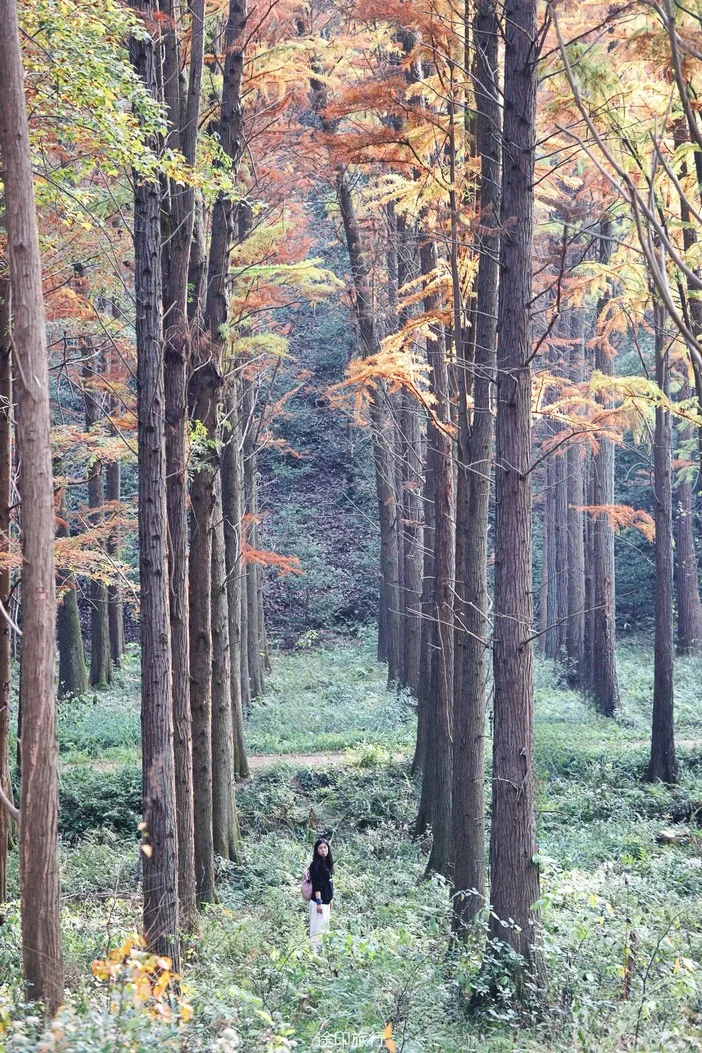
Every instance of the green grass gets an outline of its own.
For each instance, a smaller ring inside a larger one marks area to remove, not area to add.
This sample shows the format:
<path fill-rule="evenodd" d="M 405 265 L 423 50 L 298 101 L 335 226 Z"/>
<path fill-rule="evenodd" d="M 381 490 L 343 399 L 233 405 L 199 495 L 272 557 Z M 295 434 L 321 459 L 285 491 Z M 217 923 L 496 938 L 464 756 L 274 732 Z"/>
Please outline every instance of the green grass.
<path fill-rule="evenodd" d="M 292 754 L 320 752 L 372 745 L 397 748 L 410 747 L 414 733 L 414 711 L 406 694 L 387 692 L 387 671 L 376 662 L 374 641 L 366 636 L 361 638 L 356 646 L 303 649 L 276 655 L 273 671 L 262 699 L 254 701 L 246 723 L 247 745 L 252 753 Z"/>
<path fill-rule="evenodd" d="M 345 764 L 278 763 L 259 772 L 236 792 L 246 855 L 242 865 L 219 863 L 219 902 L 203 915 L 200 937 L 188 945 L 182 974 L 195 1010 L 195 1021 L 181 1038 L 155 1024 L 142 1010 L 124 1014 L 120 1046 L 142 1053 L 158 1048 L 228 1051 L 227 1027 L 238 1033 L 238 1053 L 293 1049 L 331 1051 L 354 1039 L 380 1049 L 379 1032 L 392 1019 L 399 1048 L 408 1053 L 565 1053 L 674 1052 L 700 1049 L 702 1029 L 702 842 L 687 820 L 702 799 L 702 716 L 697 700 L 702 664 L 690 658 L 677 664 L 681 781 L 675 790 L 643 783 L 651 702 L 651 654 L 636 642 L 619 649 L 622 709 L 614 720 L 603 720 L 588 703 L 559 683 L 551 664 L 536 660 L 536 765 L 544 946 L 549 978 L 545 1011 L 534 1019 L 519 1017 L 508 996 L 478 1016 L 466 1013 L 467 998 L 481 978 L 482 927 L 462 946 L 451 945 L 448 893 L 440 879 L 425 880 L 426 850 L 410 837 L 419 794 L 407 761 L 414 733 L 412 707 L 384 688 L 385 673 L 374 661 L 372 640 L 362 638 L 355 646 L 304 649 L 275 657 L 266 697 L 254 706 L 246 727 L 252 751 L 282 754 L 346 749 Z M 135 741 L 116 743 L 114 728 L 105 723 L 102 746 L 100 713 L 124 710 L 125 724 L 132 728 L 137 699 L 128 665 L 122 682 L 70 718 L 63 755 L 61 867 L 64 929 L 73 1039 L 58 1049 L 79 1053 L 116 1052 L 118 1030 L 90 973 L 90 962 L 138 925 L 138 767 Z M 338 864 L 336 909 L 331 935 L 320 963 L 309 958 L 299 884 L 314 838 L 322 831 L 332 834 Z M 17 1000 L 19 990 L 18 913 L 12 905 L 0 930 L 0 1005 Z M 693 834 L 688 844 L 661 846 L 656 834 L 673 823 Z M 25 1026 L 6 1044 L 9 1053 L 42 1048 Z M 16 860 L 11 857 L 11 884 L 16 890 Z M 632 978 L 626 998 L 623 978 L 628 969 Z"/>

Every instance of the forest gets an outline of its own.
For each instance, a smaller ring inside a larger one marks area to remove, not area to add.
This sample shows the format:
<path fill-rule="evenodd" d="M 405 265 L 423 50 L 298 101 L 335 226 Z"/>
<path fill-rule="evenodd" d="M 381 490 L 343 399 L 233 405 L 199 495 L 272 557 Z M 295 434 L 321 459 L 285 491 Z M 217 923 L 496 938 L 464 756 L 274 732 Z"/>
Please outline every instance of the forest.
<path fill-rule="evenodd" d="M 685 1053 L 702 1050 L 702 609 L 698 552 L 702 522 L 702 0 L 58 0 L 0 0 L 0 1053 L 274 1053 L 363 1049 L 404 1053 Z"/>

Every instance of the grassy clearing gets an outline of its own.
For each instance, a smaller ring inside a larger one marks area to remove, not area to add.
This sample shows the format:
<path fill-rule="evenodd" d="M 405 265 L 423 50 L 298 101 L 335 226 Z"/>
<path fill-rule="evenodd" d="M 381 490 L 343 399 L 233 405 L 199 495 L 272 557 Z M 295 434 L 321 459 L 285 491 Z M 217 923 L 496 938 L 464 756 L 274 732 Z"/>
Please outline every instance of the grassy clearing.
<path fill-rule="evenodd" d="M 115 770 L 101 768 L 100 712 L 136 702 L 132 683 L 98 695 L 91 722 L 81 715 L 81 752 L 73 745 L 62 755 L 73 763 L 62 775 L 62 881 L 70 1011 L 62 1026 L 70 1044 L 38 1046 L 37 1025 L 25 1022 L 6 1039 L 7 1049 L 134 1050 L 161 1048 L 228 1051 L 311 1050 L 381 1047 L 380 1032 L 392 1020 L 395 1040 L 404 1053 L 619 1051 L 678 1051 L 702 1049 L 702 845 L 689 822 L 702 798 L 702 714 L 696 700 L 702 664 L 693 659 L 678 663 L 679 733 L 684 742 L 681 785 L 674 790 L 642 784 L 650 710 L 651 664 L 649 652 L 632 644 L 620 650 L 623 710 L 613 722 L 600 719 L 584 701 L 558 683 L 551 665 L 538 661 L 536 750 L 544 949 L 550 974 L 544 1014 L 531 1020 L 516 1015 L 504 977 L 504 998 L 488 1013 L 469 1017 L 465 1002 L 480 978 L 481 927 L 460 947 L 451 944 L 447 891 L 439 879 L 424 880 L 426 857 L 410 836 L 419 790 L 394 752 L 409 750 L 413 735 L 412 709 L 386 689 L 368 638 L 353 647 L 304 651 L 276 657 L 270 691 L 248 718 L 251 746 L 268 753 L 301 753 L 349 748 L 345 764 L 320 768 L 283 762 L 260 772 L 237 792 L 247 858 L 241 867 L 220 863 L 220 902 L 203 916 L 200 936 L 189 946 L 183 973 L 195 1019 L 179 1033 L 128 1004 L 116 1026 L 105 995 L 90 976 L 90 964 L 138 925 L 138 865 L 135 830 L 138 813 L 137 744 L 116 744 L 114 729 L 105 721 L 105 751 L 127 750 L 126 763 Z M 338 862 L 337 902 L 331 935 L 320 962 L 309 957 L 299 880 L 318 832 L 332 833 Z M 0 1006 L 19 1003 L 19 937 L 16 907 L 0 930 Z M 655 835 L 672 824 L 693 834 L 687 844 L 663 847 Z M 77 743 L 76 722 L 63 742 Z"/>

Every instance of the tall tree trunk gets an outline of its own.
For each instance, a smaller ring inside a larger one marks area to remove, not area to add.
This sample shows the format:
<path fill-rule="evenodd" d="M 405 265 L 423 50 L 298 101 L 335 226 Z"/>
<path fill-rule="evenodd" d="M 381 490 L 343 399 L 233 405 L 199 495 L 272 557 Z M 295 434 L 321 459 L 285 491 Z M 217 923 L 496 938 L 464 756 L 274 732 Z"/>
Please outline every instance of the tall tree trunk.
<path fill-rule="evenodd" d="M 229 436 L 222 451 L 221 468 L 229 631 L 232 716 L 234 749 L 233 766 L 235 777 L 244 778 L 250 774 L 245 746 L 244 733 L 242 686 L 242 586 L 245 581 L 241 548 L 243 508 L 243 479 L 240 390 L 239 385 L 235 383 L 233 393 L 229 394 L 225 402 L 227 420 L 230 426 Z"/>
<path fill-rule="evenodd" d="M 431 386 L 435 401 L 436 420 L 429 420 L 427 444 L 434 471 L 434 585 L 432 615 L 435 624 L 436 646 L 432 660 L 431 685 L 431 704 L 428 710 L 428 747 L 431 757 L 424 773 L 422 794 L 429 793 L 433 841 L 428 867 L 450 877 L 452 866 L 452 807 L 453 763 L 452 728 L 454 655 L 453 592 L 455 577 L 454 494 L 452 452 L 452 441 L 448 432 L 451 423 L 448 374 L 442 333 L 433 329 L 426 345 L 431 372 Z M 437 262 L 435 243 L 427 239 L 420 248 L 422 274 L 427 278 L 435 271 Z M 435 311 L 437 304 L 435 294 L 425 293 L 424 306 L 427 313 Z"/>
<path fill-rule="evenodd" d="M 398 529 L 399 523 L 395 496 L 392 452 L 395 445 L 385 390 L 378 385 L 371 396 L 370 411 L 380 534 L 381 602 L 380 610 L 384 610 L 389 683 L 397 682 L 399 674 L 399 636 L 401 627 L 398 558 Z M 360 226 L 356 214 L 351 191 L 345 172 L 337 172 L 336 186 L 354 284 L 355 307 L 359 330 L 361 355 L 365 358 L 378 352 L 380 346 L 368 276 L 369 266 L 364 256 Z"/>
<path fill-rule="evenodd" d="M 612 716 L 619 705 L 619 691 L 616 656 L 614 530 L 605 514 L 597 514 L 593 523 L 594 547 L 594 614 L 592 672 L 592 689 L 598 711 L 603 715 Z M 614 484 L 615 454 L 613 441 L 600 436 L 598 449 L 593 458 L 593 504 L 603 508 L 614 503 Z M 595 346 L 595 368 L 607 376 L 613 376 L 614 363 L 602 340 L 597 338 Z M 600 222 L 600 261 L 607 263 L 611 254 L 611 222 L 606 218 Z"/>
<path fill-rule="evenodd" d="M 245 419 L 243 450 L 244 461 L 243 465 L 245 508 L 247 523 L 248 543 L 254 550 L 259 548 L 257 463 L 255 433 L 256 429 L 254 392 L 250 382 L 243 379 L 243 403 Z M 259 603 L 259 587 L 260 567 L 254 560 L 244 564 L 247 581 L 246 591 L 247 613 L 246 619 L 247 633 L 248 673 L 252 698 L 258 698 L 264 693 L 264 669 L 262 647 L 262 621 Z"/>
<path fill-rule="evenodd" d="M 211 599 L 212 536 L 214 501 L 214 477 L 218 469 L 217 458 L 209 451 L 194 475 L 191 489 L 192 523 L 190 554 L 190 601 L 191 707 L 193 718 L 193 748 L 195 823 L 195 855 L 198 899 L 201 903 L 215 901 L 212 811 L 212 626 Z M 234 230 L 234 203 L 221 191 L 213 207 L 205 305 L 205 326 L 208 332 L 209 344 L 203 342 L 190 383 L 191 417 L 203 424 L 207 440 L 214 446 L 217 435 L 217 405 L 222 381 L 220 369 L 223 344 L 223 328 L 228 320 L 227 277 Z M 221 149 L 235 166 L 240 154 L 242 129 L 241 84 L 243 72 L 243 36 L 247 19 L 246 0 L 230 0 L 225 36 L 225 56 L 222 95 L 218 128 Z"/>
<path fill-rule="evenodd" d="M 550 463 L 547 459 L 544 467 L 545 489 L 542 498 L 542 543 L 541 576 L 539 595 L 539 650 L 544 656 L 547 652 L 549 619 L 548 614 L 548 586 L 550 569 L 551 503 L 551 489 L 549 483 L 549 467 Z"/>
<path fill-rule="evenodd" d="M 592 691 L 594 676 L 594 636 L 595 614 L 595 587 L 594 520 L 591 515 L 586 515 L 584 523 L 585 539 L 585 617 L 583 650 L 584 654 L 584 664 L 582 680 L 582 691 L 587 692 Z M 594 505 L 594 455 L 588 451 L 585 455 L 585 469 L 584 474 L 586 490 L 586 506 Z"/>
<path fill-rule="evenodd" d="M 569 445 L 567 453 L 568 491 L 567 531 L 568 602 L 565 646 L 568 659 L 568 681 L 571 686 L 583 690 L 584 684 L 585 598 L 585 570 L 584 515 L 581 509 L 584 505 L 584 448 L 576 443 Z M 584 363 L 583 358 L 583 318 L 581 310 L 574 310 L 570 317 L 570 332 L 572 343 L 569 358 L 570 380 L 577 384 L 583 380 Z"/>
<path fill-rule="evenodd" d="M 216 902 L 212 816 L 212 649 L 211 580 L 213 501 L 213 480 L 216 467 L 211 454 L 202 459 L 191 483 L 191 527 L 189 573 L 190 697 L 192 728 L 194 814 L 194 848 L 198 903 Z M 221 378 L 215 364 L 210 360 L 199 365 L 191 381 L 191 418 L 204 426 L 207 435 L 214 437 L 216 430 L 216 400 Z"/>
<path fill-rule="evenodd" d="M 405 594 L 403 606 L 405 612 L 404 627 L 404 660 L 403 681 L 414 697 L 418 698 L 419 684 L 421 629 L 422 544 L 421 504 L 422 464 L 419 419 L 419 409 L 415 401 L 409 394 L 405 393 L 402 400 L 401 421 L 404 512 L 404 582 Z"/>
<path fill-rule="evenodd" d="M 545 618 L 545 656 L 554 661 L 558 655 L 557 616 L 558 600 L 558 570 L 557 547 L 559 539 L 556 523 L 557 508 L 556 493 L 557 486 L 555 457 L 551 456 L 546 459 L 546 491 L 544 509 L 545 548 L 547 553 L 546 603 Z M 552 429 L 547 428 L 547 436 L 551 437 Z"/>
<path fill-rule="evenodd" d="M 504 151 L 502 178 L 500 276 L 497 358 L 497 408 L 495 462 L 496 498 L 493 673 L 494 677 L 494 711 L 491 840 L 491 894 L 490 939 L 509 944 L 528 963 L 535 963 L 537 913 L 533 906 L 539 897 L 539 872 L 535 861 L 534 790 L 532 763 L 533 731 L 533 698 L 530 433 L 531 421 L 531 321 L 533 229 L 533 187 L 536 89 L 536 0 L 508 0 L 505 10 Z M 523 972 L 516 969 L 519 994 L 526 998 Z"/>
<path fill-rule="evenodd" d="M 0 555 L 6 556 L 9 552 L 12 467 L 12 375 L 11 354 L 10 279 L 3 275 L 0 279 Z M 4 616 L 0 622 L 0 789 L 9 800 L 13 801 L 9 762 L 11 661 L 11 644 L 10 627 Z M 10 828 L 10 818 L 7 810 L 0 805 L 0 905 L 7 900 L 7 857 Z M 0 568 L 0 601 L 4 610 L 10 611 L 10 568 Z"/>
<path fill-rule="evenodd" d="M 677 625 L 677 654 L 686 655 L 699 653 L 702 646 L 702 605 L 700 601 L 698 561 L 695 547 L 692 490 L 690 482 L 683 478 L 677 485 L 677 556 L 676 579 L 678 620 Z M 691 429 L 680 429 L 680 439 L 691 439 Z"/>
<path fill-rule="evenodd" d="M 100 686 L 110 684 L 112 677 L 108 597 L 107 586 L 92 578 L 90 584 L 91 618 L 90 663 L 90 686 Z M 103 370 L 102 358 L 86 341 L 82 350 L 84 357 L 83 372 L 86 430 L 88 431 L 104 419 L 103 397 L 94 382 Z M 104 462 L 97 458 L 91 462 L 88 471 L 88 506 L 95 510 L 88 518 L 93 526 L 101 526 L 104 521 Z"/>
<path fill-rule="evenodd" d="M 78 697 L 86 694 L 89 688 L 76 592 L 76 583 L 74 574 L 57 571 L 57 585 L 62 594 L 58 601 L 57 616 L 57 636 L 59 659 L 58 698 L 69 696 Z M 65 490 L 61 495 L 57 533 L 57 537 L 68 537 L 70 533 L 67 517 L 65 495 Z"/>
<path fill-rule="evenodd" d="M 453 898 L 455 917 L 464 929 L 485 903 L 484 797 L 485 716 L 490 637 L 488 580 L 487 576 L 488 522 L 492 460 L 492 423 L 491 400 L 495 366 L 499 243 L 500 173 L 500 108 L 498 92 L 498 30 L 493 0 L 477 0 L 473 22 L 475 49 L 472 76 L 477 106 L 476 149 L 480 159 L 480 221 L 482 230 L 476 294 L 473 417 L 467 451 L 469 496 L 464 553 L 464 619 L 463 666 L 455 707 L 453 813 L 454 865 L 454 891 L 462 894 Z"/>
<path fill-rule="evenodd" d="M 433 616 L 435 528 L 434 501 L 434 464 L 429 452 L 427 440 L 423 501 L 423 560 L 421 606 L 421 642 L 418 691 L 417 695 L 418 713 L 417 737 L 412 767 L 413 774 L 421 772 L 426 776 L 430 760 L 429 751 L 432 668 L 436 643 L 435 624 Z M 415 836 L 421 836 L 431 822 L 432 814 L 431 803 L 423 782 L 423 790 L 415 826 Z M 433 787 L 433 780 L 430 775 L 426 789 Z"/>
<path fill-rule="evenodd" d="M 237 860 L 239 853 L 239 832 L 234 791 L 234 747 L 231 693 L 231 672 L 225 550 L 221 479 L 219 475 L 215 477 L 214 491 L 215 499 L 212 550 L 212 726 L 213 814 L 212 818 L 214 851 L 223 858 Z"/>
<path fill-rule="evenodd" d="M 110 651 L 111 659 L 114 666 L 119 667 L 124 651 L 124 608 L 121 588 L 117 585 L 109 585 L 107 590 L 108 594 L 108 612 Z M 105 492 L 106 501 L 115 505 L 121 500 L 121 463 L 117 460 L 106 463 Z M 109 555 L 116 556 L 119 549 L 119 537 L 117 531 L 112 531 L 107 540 L 107 550 Z"/>
<path fill-rule="evenodd" d="M 670 784 L 677 782 L 677 766 L 674 733 L 674 649 L 673 645 L 674 623 L 673 600 L 672 434 L 670 410 L 658 404 L 656 408 L 654 461 L 655 541 L 655 612 L 654 681 L 651 752 L 647 773 L 648 781 L 660 781 Z M 654 318 L 656 359 L 656 381 L 661 391 L 668 397 L 670 390 L 669 361 L 670 341 L 665 332 L 665 315 L 662 306 L 654 301 Z"/>
<path fill-rule="evenodd" d="M 134 216 L 139 500 L 139 550 L 141 598 L 142 756 L 142 786 L 144 831 L 143 872 L 144 928 L 148 946 L 155 954 L 168 955 L 179 968 L 178 842 L 173 739 L 172 679 L 167 545 L 168 529 L 166 497 L 167 469 L 165 442 L 165 397 L 163 367 L 163 324 L 159 186 L 135 174 Z M 157 49 L 147 30 L 157 14 L 153 0 L 132 0 L 136 10 L 145 16 L 145 34 L 130 39 L 131 62 L 149 95 L 158 100 Z M 150 145 L 157 150 L 155 136 L 150 136 Z"/>
<path fill-rule="evenodd" d="M 17 381 L 17 431 L 22 524 L 23 628 L 20 697 L 23 714 L 21 747 L 22 763 L 20 814 L 20 883 L 23 967 L 27 998 L 43 1002 L 52 1015 L 65 997 L 61 951 L 57 816 L 58 812 L 57 758 L 55 718 L 55 611 L 54 518 L 50 431 L 49 381 L 39 246 L 21 52 L 15 0 L 0 0 L 0 153 L 2 157 L 6 225 L 14 324 L 13 342 Z"/>
<path fill-rule="evenodd" d="M 188 419 L 187 384 L 191 353 L 191 335 L 187 307 L 188 282 L 195 217 L 195 194 L 193 188 L 170 180 L 162 207 L 164 241 L 168 242 L 168 252 L 164 254 L 164 359 L 166 407 L 167 503 L 169 531 L 169 605 L 171 626 L 175 771 L 178 814 L 178 883 L 182 927 L 192 931 L 197 927 L 195 866 L 189 630 L 187 481 L 188 475 Z M 184 100 L 181 91 L 181 68 L 178 32 L 178 5 L 176 0 L 161 0 L 163 14 L 164 93 L 169 119 L 168 145 L 181 151 L 188 165 L 195 164 L 204 49 L 204 0 L 190 0 L 191 27 L 188 90 Z"/>

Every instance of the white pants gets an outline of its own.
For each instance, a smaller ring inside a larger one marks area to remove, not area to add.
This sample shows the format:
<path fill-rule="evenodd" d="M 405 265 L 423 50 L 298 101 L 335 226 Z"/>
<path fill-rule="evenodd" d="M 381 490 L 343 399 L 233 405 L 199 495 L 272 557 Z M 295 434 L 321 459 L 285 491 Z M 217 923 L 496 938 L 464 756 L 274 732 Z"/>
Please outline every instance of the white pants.
<path fill-rule="evenodd" d="M 316 953 L 321 943 L 321 934 L 329 930 L 330 924 L 330 913 L 331 905 L 322 905 L 321 913 L 318 911 L 317 904 L 311 900 L 309 908 L 310 932 L 310 946 L 313 953 Z"/>

